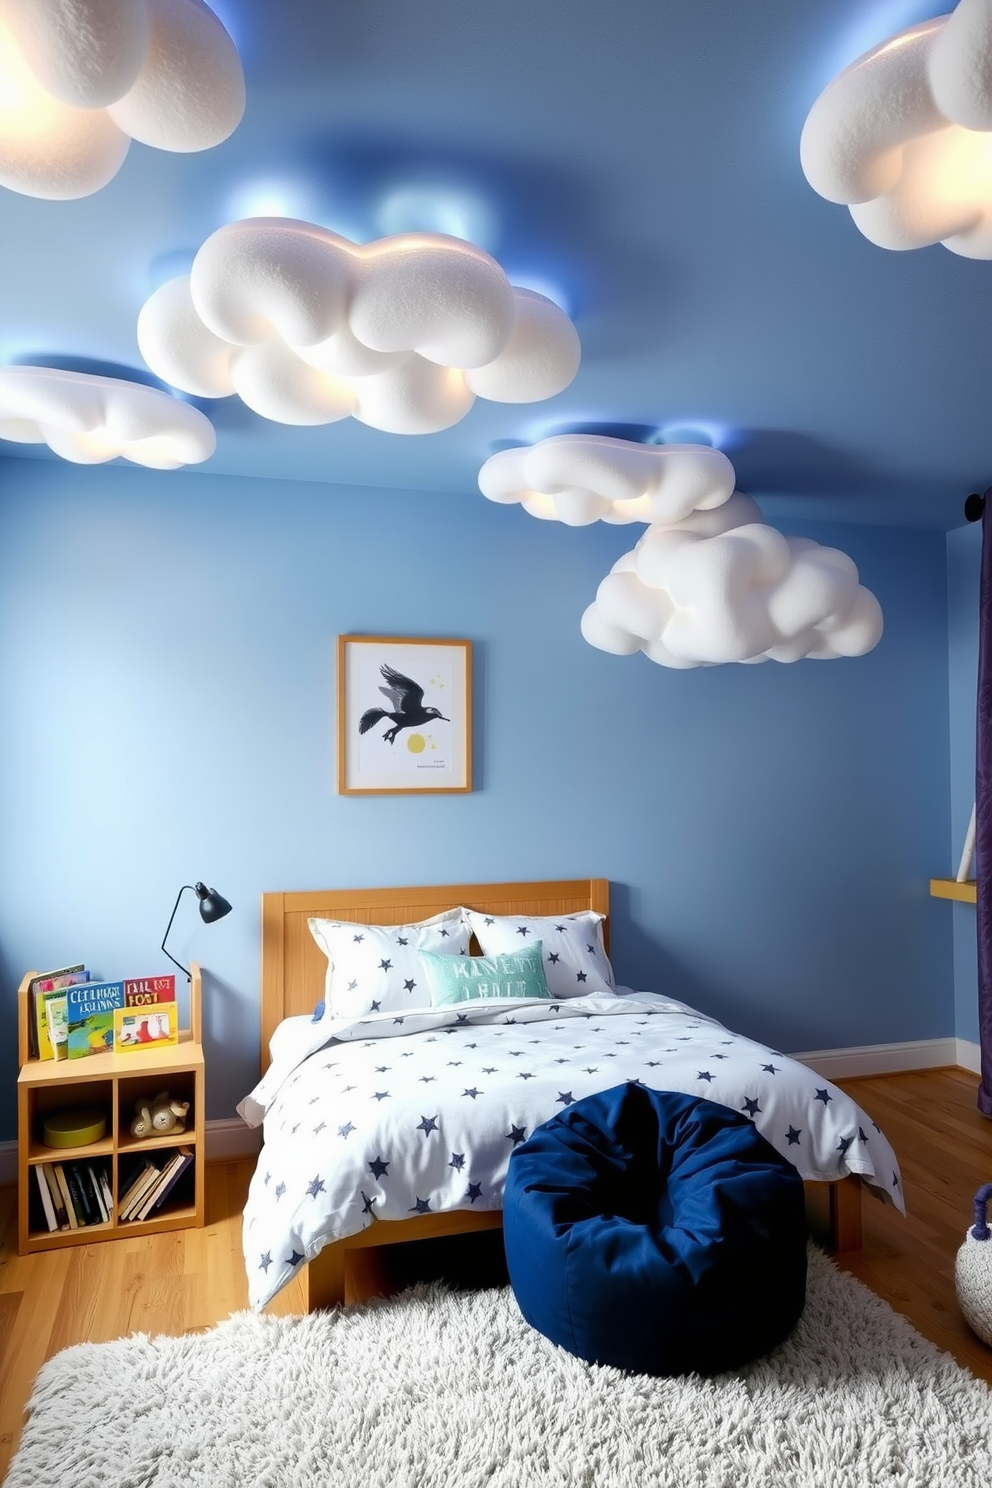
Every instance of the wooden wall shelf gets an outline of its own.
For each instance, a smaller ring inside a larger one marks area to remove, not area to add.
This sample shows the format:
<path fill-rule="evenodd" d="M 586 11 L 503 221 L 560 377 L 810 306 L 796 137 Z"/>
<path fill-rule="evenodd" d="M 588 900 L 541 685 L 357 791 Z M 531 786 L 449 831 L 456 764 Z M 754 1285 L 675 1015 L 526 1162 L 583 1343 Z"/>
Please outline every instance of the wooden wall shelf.
<path fill-rule="evenodd" d="M 962 882 L 949 878 L 935 878 L 930 880 L 930 896 L 973 904 L 977 902 L 977 886 L 974 880 Z"/>

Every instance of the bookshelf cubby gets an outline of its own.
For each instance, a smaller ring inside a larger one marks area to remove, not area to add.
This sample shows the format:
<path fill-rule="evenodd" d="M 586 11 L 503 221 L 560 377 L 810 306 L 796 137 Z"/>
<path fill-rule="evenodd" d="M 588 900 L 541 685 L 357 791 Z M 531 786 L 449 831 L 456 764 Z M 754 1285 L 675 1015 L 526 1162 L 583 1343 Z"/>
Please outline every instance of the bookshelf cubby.
<path fill-rule="evenodd" d="M 201 975 L 199 966 L 192 962 L 189 992 L 189 1028 L 180 1031 L 179 1043 L 165 1047 L 102 1053 L 64 1061 L 32 1059 L 28 1051 L 29 985 L 36 972 L 26 973 L 18 991 L 18 1250 L 21 1256 L 61 1247 L 204 1225 L 205 1081 L 201 1034 Z M 34 1167 L 57 1163 L 89 1162 L 106 1172 L 115 1210 L 109 1220 L 72 1229 L 47 1229 Z M 159 1164 L 180 1146 L 192 1149 L 194 1159 L 156 1213 L 143 1220 L 121 1220 L 118 1213 L 123 1180 L 143 1153 Z M 52 1147 L 42 1141 L 43 1123 L 51 1112 L 85 1107 L 98 1109 L 106 1115 L 106 1134 L 84 1146 Z M 150 1100 L 163 1091 L 190 1104 L 184 1131 L 138 1139 L 131 1135 L 130 1126 L 138 1097 Z"/>

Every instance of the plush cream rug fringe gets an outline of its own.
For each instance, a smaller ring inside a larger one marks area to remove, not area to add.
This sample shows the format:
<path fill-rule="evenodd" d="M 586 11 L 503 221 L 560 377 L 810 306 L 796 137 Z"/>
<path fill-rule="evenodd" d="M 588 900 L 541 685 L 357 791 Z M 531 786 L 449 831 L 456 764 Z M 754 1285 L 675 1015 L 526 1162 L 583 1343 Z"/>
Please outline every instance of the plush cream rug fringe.
<path fill-rule="evenodd" d="M 924 1339 L 885 1304 L 817 1251 L 811 1251 L 808 1305 L 796 1333 L 770 1357 L 736 1375 L 659 1380 L 586 1365 L 547 1342 L 524 1323 L 508 1289 L 461 1294 L 430 1286 L 350 1311 L 299 1319 L 272 1319 L 241 1312 L 204 1335 L 136 1336 L 105 1344 L 73 1346 L 52 1359 L 38 1375 L 21 1444 L 5 1488 L 479 1488 L 862 1488 L 967 1488 L 988 1483 L 992 1458 L 992 1400 L 987 1387 Z"/>

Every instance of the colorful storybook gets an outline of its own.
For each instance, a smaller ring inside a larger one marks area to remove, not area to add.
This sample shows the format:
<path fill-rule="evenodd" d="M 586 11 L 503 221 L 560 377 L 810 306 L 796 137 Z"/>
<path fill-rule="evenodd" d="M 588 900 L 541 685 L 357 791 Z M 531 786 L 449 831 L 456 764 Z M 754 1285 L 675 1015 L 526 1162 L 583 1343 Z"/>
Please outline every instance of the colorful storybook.
<path fill-rule="evenodd" d="M 158 976 L 139 978 L 128 978 L 124 980 L 125 1005 L 129 1008 L 134 1007 L 152 1006 L 156 1004 L 175 1002 L 175 974 L 166 974 Z"/>
<path fill-rule="evenodd" d="M 178 1004 L 174 1001 L 157 1003 L 151 1005 L 119 1008 L 114 1012 L 113 1037 L 115 1050 L 120 1052 L 155 1046 L 178 1043 Z"/>
<path fill-rule="evenodd" d="M 89 980 L 90 973 L 81 964 L 43 973 L 31 980 L 28 991 L 29 1003 L 28 1033 L 29 1039 L 29 1056 L 35 1058 L 52 1059 L 56 1057 L 49 1033 L 48 1003 L 51 999 L 60 997 L 68 986 Z"/>
<path fill-rule="evenodd" d="M 97 1053 L 179 1043 L 179 1023 L 174 974 L 95 982 L 83 964 L 37 975 L 29 985 L 29 1057 L 45 1059 L 76 1059 Z"/>
<path fill-rule="evenodd" d="M 124 981 L 95 983 L 91 982 L 68 986 L 65 991 L 68 1032 L 68 1057 L 72 1059 L 112 1050 L 114 1046 L 114 1013 L 125 1006 Z"/>

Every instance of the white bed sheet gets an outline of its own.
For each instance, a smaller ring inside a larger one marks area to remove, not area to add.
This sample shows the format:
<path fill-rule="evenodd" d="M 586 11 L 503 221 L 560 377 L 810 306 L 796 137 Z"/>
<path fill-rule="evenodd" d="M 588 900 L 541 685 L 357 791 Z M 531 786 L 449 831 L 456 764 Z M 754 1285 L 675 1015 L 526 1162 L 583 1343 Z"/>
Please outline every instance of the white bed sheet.
<path fill-rule="evenodd" d="M 238 1109 L 250 1125 L 263 1124 L 264 1142 L 244 1213 L 243 1242 L 251 1305 L 259 1310 L 326 1244 L 381 1222 L 444 1210 L 500 1208 L 510 1154 L 537 1126 L 582 1097 L 629 1081 L 706 1098 L 748 1115 L 776 1149 L 792 1161 L 804 1179 L 835 1180 L 854 1173 L 904 1211 L 899 1165 L 887 1139 L 855 1101 L 809 1068 L 668 998 L 620 987 L 616 996 L 602 994 L 560 1002 L 490 1003 L 334 1022 L 289 1018 L 273 1034 L 271 1068 Z"/>

